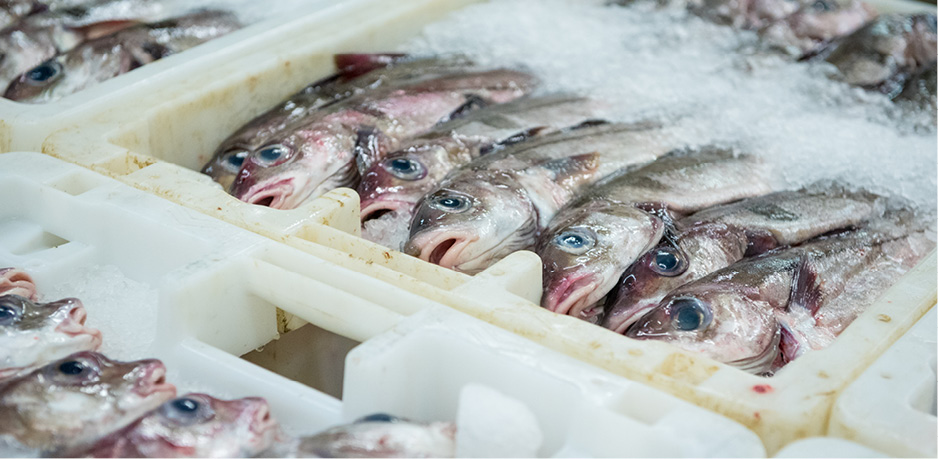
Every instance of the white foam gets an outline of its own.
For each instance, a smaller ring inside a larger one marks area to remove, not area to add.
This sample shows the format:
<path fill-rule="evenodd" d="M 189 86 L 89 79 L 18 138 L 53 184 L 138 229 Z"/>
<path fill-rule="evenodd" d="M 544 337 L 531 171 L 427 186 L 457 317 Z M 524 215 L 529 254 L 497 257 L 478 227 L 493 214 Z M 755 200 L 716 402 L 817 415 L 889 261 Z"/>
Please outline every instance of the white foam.
<path fill-rule="evenodd" d="M 527 66 L 544 81 L 543 92 L 568 91 L 608 100 L 617 108 L 613 118 L 626 121 L 649 117 L 679 122 L 680 135 L 691 145 L 714 142 L 763 155 L 776 166 L 786 185 L 794 188 L 821 179 L 838 179 L 885 194 L 905 198 L 932 210 L 936 208 L 936 139 L 934 127 L 913 129 L 888 99 L 826 78 L 833 68 L 824 63 L 800 63 L 754 52 L 758 38 L 752 33 L 715 25 L 677 9 L 657 9 L 647 2 L 627 7 L 604 6 L 598 1 L 556 0 L 509 0 L 472 5 L 431 26 L 403 49 L 420 53 L 464 53 L 483 63 Z"/>
<path fill-rule="evenodd" d="M 476 384 L 467 384 L 460 392 L 457 416 L 456 457 L 537 457 L 537 453 L 543 442 L 543 435 L 537 418 L 527 405 L 488 386 Z"/>
<path fill-rule="evenodd" d="M 407 214 L 395 213 L 389 213 L 377 218 L 365 222 L 362 232 L 362 237 L 368 240 L 396 250 L 401 250 L 409 236 L 410 218 Z"/>

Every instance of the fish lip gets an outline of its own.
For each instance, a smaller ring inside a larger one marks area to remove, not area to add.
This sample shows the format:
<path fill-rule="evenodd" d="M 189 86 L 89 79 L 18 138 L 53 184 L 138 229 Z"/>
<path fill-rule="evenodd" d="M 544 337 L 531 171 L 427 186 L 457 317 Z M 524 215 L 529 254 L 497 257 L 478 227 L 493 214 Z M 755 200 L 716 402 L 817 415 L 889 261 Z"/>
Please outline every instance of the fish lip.
<path fill-rule="evenodd" d="M 270 413 L 269 405 L 262 399 L 257 399 L 263 402 L 261 406 L 253 410 L 251 414 L 251 421 L 249 425 L 249 428 L 252 433 L 262 436 L 278 428 L 279 424 Z"/>
<path fill-rule="evenodd" d="M 260 184 L 253 186 L 239 199 L 250 204 L 256 204 L 260 201 L 267 198 L 273 198 L 272 202 L 267 206 L 274 209 L 283 209 L 286 201 L 294 194 L 295 188 L 293 184 L 293 178 L 287 178 L 272 183 Z"/>
<path fill-rule="evenodd" d="M 91 337 L 91 350 L 97 349 L 102 344 L 103 340 L 101 331 L 84 325 L 87 314 L 85 309 L 80 305 L 72 307 L 68 312 L 68 315 L 61 323 L 56 326 L 55 331 L 59 332 L 71 337 L 78 337 L 83 335 Z"/>
<path fill-rule="evenodd" d="M 452 232 L 444 232 L 429 239 L 421 249 L 419 256 L 421 260 L 431 263 L 430 258 L 439 246 L 449 240 L 456 239 L 456 242 L 450 247 L 446 251 L 436 264 L 448 269 L 456 269 L 456 264 L 459 260 L 459 257 L 468 246 L 470 244 L 478 240 L 478 236 L 467 238 L 460 236 L 454 236 Z"/>
<path fill-rule="evenodd" d="M 591 273 L 584 273 L 582 274 L 568 276 L 561 281 L 560 285 L 550 291 L 546 298 L 544 307 L 558 314 L 571 315 L 578 315 L 582 312 L 588 309 L 590 305 L 587 301 L 590 294 L 595 291 L 599 284 L 595 274 Z"/>
<path fill-rule="evenodd" d="M 620 324 L 610 329 L 620 334 L 624 334 L 629 327 L 640 320 L 647 312 L 654 309 L 658 304 L 649 303 L 637 308 L 635 308 L 632 313 L 627 316 Z"/>
<path fill-rule="evenodd" d="M 387 210 L 396 213 L 409 206 L 412 206 L 416 203 L 398 200 L 374 200 L 363 204 L 362 203 L 360 215 L 362 223 L 372 219 L 371 214 L 381 210 Z"/>
<path fill-rule="evenodd" d="M 133 389 L 136 394 L 144 398 L 159 395 L 162 391 L 170 394 L 168 398 L 176 395 L 176 388 L 173 384 L 165 382 L 166 370 L 165 366 L 159 362 L 150 362 L 147 366 L 142 377 L 138 380 Z"/>

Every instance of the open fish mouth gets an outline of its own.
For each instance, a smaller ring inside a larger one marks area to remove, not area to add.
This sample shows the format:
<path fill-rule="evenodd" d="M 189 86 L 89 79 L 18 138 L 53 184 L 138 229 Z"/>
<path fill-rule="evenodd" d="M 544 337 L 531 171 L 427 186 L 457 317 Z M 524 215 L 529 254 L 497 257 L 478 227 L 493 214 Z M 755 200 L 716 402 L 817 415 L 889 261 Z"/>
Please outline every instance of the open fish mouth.
<path fill-rule="evenodd" d="M 383 200 L 379 201 L 373 201 L 362 206 L 361 213 L 361 219 L 362 223 L 371 220 L 378 219 L 390 213 L 400 213 L 406 208 L 411 215 L 415 203 L 392 200 Z"/>
<path fill-rule="evenodd" d="M 252 204 L 278 209 L 293 208 L 286 205 L 287 200 L 294 194 L 295 188 L 293 184 L 293 179 L 286 179 L 274 183 L 254 186 L 243 196 L 240 199 L 245 202 Z"/>
<path fill-rule="evenodd" d="M 92 344 L 92 349 L 96 349 L 102 344 L 102 335 L 99 330 L 84 326 L 87 319 L 87 311 L 80 305 L 72 307 L 68 312 L 68 315 L 64 321 L 56 327 L 56 331 L 67 335 L 71 337 L 90 336 Z"/>
<path fill-rule="evenodd" d="M 619 334 L 625 334 L 626 330 L 632 325 L 636 323 L 648 312 L 655 308 L 658 305 L 655 303 L 649 303 L 637 308 L 633 308 L 633 310 L 627 314 L 624 314 L 624 319 L 617 325 L 614 328 L 606 326 Z M 612 325 L 611 317 L 607 317 L 607 324 L 603 325 Z M 623 315 L 615 316 L 615 320 L 619 320 Z"/>
<path fill-rule="evenodd" d="M 590 301 L 590 296 L 595 292 L 599 285 L 599 281 L 594 274 L 588 273 L 587 274 L 566 276 L 559 285 L 548 293 L 543 307 L 559 314 L 568 314 L 587 319 L 594 317 L 603 309 L 595 307 L 595 301 Z"/>
<path fill-rule="evenodd" d="M 272 417 L 269 406 L 263 399 L 256 399 L 257 407 L 254 411 L 252 417 L 252 421 L 250 425 L 251 432 L 261 436 L 271 432 L 279 426 L 276 420 Z"/>
<path fill-rule="evenodd" d="M 154 397 L 172 398 L 176 393 L 176 387 L 172 384 L 166 382 L 166 369 L 164 365 L 158 361 L 152 361 L 145 364 L 144 374 L 138 381 L 133 391 L 143 398 Z"/>
<path fill-rule="evenodd" d="M 477 241 L 479 237 L 467 237 L 450 233 L 443 233 L 431 239 L 420 248 L 419 258 L 425 261 L 450 269 L 456 269 L 457 264 L 463 264 L 466 260 L 459 259 L 467 247 L 473 242 Z"/>

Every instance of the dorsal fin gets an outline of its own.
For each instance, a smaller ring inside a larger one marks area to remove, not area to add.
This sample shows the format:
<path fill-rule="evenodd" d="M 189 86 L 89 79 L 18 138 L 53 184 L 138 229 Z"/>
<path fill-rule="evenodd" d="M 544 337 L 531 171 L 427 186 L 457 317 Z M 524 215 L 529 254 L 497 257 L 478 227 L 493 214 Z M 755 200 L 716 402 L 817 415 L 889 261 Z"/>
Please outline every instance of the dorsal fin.
<path fill-rule="evenodd" d="M 480 154 L 484 155 L 503 148 L 523 142 L 538 135 L 549 128 L 546 126 L 537 126 L 517 133 L 509 137 L 489 145 L 484 146 L 480 150 Z"/>
<path fill-rule="evenodd" d="M 547 160 L 537 165 L 549 170 L 553 173 L 555 182 L 560 182 L 572 179 L 576 179 L 578 175 L 586 178 L 591 177 L 599 167 L 601 155 L 597 152 L 593 152 L 555 159 Z"/>

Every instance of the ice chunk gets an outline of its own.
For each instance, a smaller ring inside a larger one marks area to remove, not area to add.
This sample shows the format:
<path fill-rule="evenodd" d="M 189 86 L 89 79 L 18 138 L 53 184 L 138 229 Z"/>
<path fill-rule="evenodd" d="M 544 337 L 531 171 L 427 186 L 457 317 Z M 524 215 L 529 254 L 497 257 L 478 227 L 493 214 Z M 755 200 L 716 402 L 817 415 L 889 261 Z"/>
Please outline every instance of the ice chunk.
<path fill-rule="evenodd" d="M 543 440 L 543 435 L 536 417 L 530 409 L 523 403 L 487 386 L 475 384 L 470 384 L 463 388 L 460 395 L 457 417 L 456 457 L 536 457 Z"/>
<path fill-rule="evenodd" d="M 366 221 L 363 228 L 362 235 L 365 239 L 395 250 L 401 250 L 409 235 L 410 216 L 405 214 L 393 212 L 384 215 L 378 218 Z"/>

